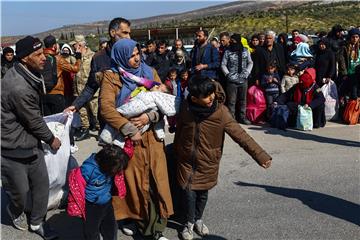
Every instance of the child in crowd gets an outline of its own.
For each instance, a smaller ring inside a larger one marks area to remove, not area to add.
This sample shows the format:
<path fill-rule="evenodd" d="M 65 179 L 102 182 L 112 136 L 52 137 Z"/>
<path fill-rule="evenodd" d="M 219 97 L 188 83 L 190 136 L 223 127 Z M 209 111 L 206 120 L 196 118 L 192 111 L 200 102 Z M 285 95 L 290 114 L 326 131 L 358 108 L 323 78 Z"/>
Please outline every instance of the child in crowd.
<path fill-rule="evenodd" d="M 149 91 L 144 87 L 138 87 L 131 93 L 130 97 L 130 101 L 125 103 L 116 109 L 124 116 L 129 119 L 144 113 L 156 110 L 158 110 L 163 114 L 167 116 L 174 116 L 178 111 L 181 100 L 180 98 L 173 95 L 169 94 L 170 89 L 164 84 L 159 85 L 155 86 Z M 114 144 L 123 147 L 125 142 L 123 135 L 111 127 L 107 124 L 100 135 L 100 140 L 106 144 Z M 154 125 L 155 134 L 158 139 L 162 141 L 165 137 L 164 126 L 165 125 L 163 120 L 161 120 Z M 151 123 L 149 123 L 142 128 L 142 132 L 144 132 L 149 128 Z M 172 126 L 170 122 L 168 126 Z"/>
<path fill-rule="evenodd" d="M 165 83 L 170 90 L 170 93 L 175 96 L 179 97 L 181 100 L 182 96 L 182 93 L 181 82 L 177 75 L 177 70 L 175 69 L 170 69 L 168 73 L 168 76 L 165 82 Z M 167 119 L 169 126 L 169 131 L 170 133 L 174 133 L 176 129 L 176 117 L 174 116 L 168 116 Z"/>
<path fill-rule="evenodd" d="M 83 162 L 82 166 L 72 170 L 69 176 L 69 183 L 70 191 L 67 211 L 70 216 L 78 216 L 83 218 L 84 224 L 84 236 L 86 240 L 95 240 L 100 239 L 100 233 L 103 240 L 112 240 L 117 239 L 117 234 L 118 226 L 115 220 L 114 211 L 112 204 L 112 189 L 114 184 L 120 198 L 124 198 L 126 194 L 126 187 L 125 185 L 123 171 L 127 166 L 129 160 L 132 156 L 134 150 L 131 142 L 127 141 L 126 145 L 123 149 L 114 145 L 106 145 L 98 153 L 94 153 L 87 159 Z"/>
<path fill-rule="evenodd" d="M 281 93 L 283 93 L 289 90 L 291 87 L 299 82 L 299 79 L 297 75 L 295 75 L 296 71 L 296 69 L 294 65 L 292 64 L 288 64 L 286 73 L 283 77 L 281 83 Z"/>
<path fill-rule="evenodd" d="M 277 67 L 275 62 L 271 62 L 267 65 L 266 69 L 266 73 L 262 75 L 261 81 L 261 85 L 265 91 L 265 95 L 267 104 L 267 118 L 270 119 L 271 115 L 271 108 L 272 104 L 276 99 L 279 95 L 279 91 L 280 79 L 279 75 L 277 72 Z"/>
<path fill-rule="evenodd" d="M 177 181 L 185 193 L 186 209 L 186 222 L 181 235 L 183 239 L 188 240 L 193 239 L 193 229 L 200 235 L 204 236 L 209 234 L 209 229 L 203 222 L 202 217 L 208 198 L 208 191 L 216 185 L 219 171 L 219 166 L 223 148 L 225 132 L 249 154 L 256 160 L 258 164 L 264 168 L 270 167 L 272 158 L 263 150 L 253 138 L 251 138 L 232 116 L 228 109 L 224 104 L 225 96 L 220 84 L 207 77 L 199 76 L 194 76 L 189 82 L 188 90 L 189 94 L 186 101 L 182 102 L 177 120 L 177 127 L 174 142 L 174 147 L 177 158 Z"/>
<path fill-rule="evenodd" d="M 175 96 L 181 96 L 181 86 L 180 81 L 178 78 L 176 69 L 170 69 L 168 73 L 167 79 L 165 80 L 165 84 L 170 90 L 170 94 L 174 95 Z"/>
<path fill-rule="evenodd" d="M 187 88 L 188 84 L 189 75 L 188 70 L 184 70 L 180 72 L 180 76 L 181 90 L 181 91 L 184 96 L 185 89 Z"/>

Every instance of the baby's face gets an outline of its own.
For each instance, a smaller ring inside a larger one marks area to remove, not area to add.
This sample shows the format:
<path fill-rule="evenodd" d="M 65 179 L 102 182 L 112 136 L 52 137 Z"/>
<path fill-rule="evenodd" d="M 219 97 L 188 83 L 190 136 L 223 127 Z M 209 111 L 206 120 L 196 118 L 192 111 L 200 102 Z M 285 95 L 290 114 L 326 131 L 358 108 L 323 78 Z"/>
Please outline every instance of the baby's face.
<path fill-rule="evenodd" d="M 167 86 L 164 84 L 159 84 L 161 85 L 157 85 L 152 88 L 151 91 L 157 91 L 167 93 L 168 91 Z"/>

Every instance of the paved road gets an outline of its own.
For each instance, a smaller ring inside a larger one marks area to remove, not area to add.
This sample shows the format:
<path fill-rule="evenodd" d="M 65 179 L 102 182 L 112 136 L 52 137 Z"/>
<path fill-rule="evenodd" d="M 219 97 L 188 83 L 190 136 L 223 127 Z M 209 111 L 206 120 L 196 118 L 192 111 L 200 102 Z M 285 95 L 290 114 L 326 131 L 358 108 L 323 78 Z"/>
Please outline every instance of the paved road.
<path fill-rule="evenodd" d="M 307 132 L 293 130 L 283 131 L 266 127 L 256 126 L 246 126 L 247 131 L 273 156 L 273 165 L 269 170 L 262 170 L 240 147 L 233 143 L 229 137 L 226 138 L 218 185 L 210 191 L 209 199 L 204 216 L 204 221 L 209 227 L 212 235 L 206 238 L 210 240 L 256 240 L 269 239 L 273 240 L 284 239 L 345 239 L 360 239 L 360 125 L 354 126 L 348 126 L 329 122 L 326 128 Z M 82 239 L 81 230 L 81 220 L 67 217 L 64 210 L 49 211 L 48 219 L 60 234 L 62 239 L 71 240 Z M 35 240 L 40 238 L 27 232 L 18 231 L 9 226 L 9 221 L 6 214 L 2 214 L 2 239 L 11 240 Z M 92 152 L 97 148 L 95 138 L 78 143 L 80 151 L 74 155 L 80 163 Z M 171 221 L 164 234 L 170 239 L 178 239 L 177 231 L 182 227 Z M 138 235 L 134 238 L 124 236 L 119 230 L 118 239 L 141 239 Z M 2 211 L 7 201 L 2 193 Z M 166 143 L 171 142 L 173 136 L 167 135 Z"/>

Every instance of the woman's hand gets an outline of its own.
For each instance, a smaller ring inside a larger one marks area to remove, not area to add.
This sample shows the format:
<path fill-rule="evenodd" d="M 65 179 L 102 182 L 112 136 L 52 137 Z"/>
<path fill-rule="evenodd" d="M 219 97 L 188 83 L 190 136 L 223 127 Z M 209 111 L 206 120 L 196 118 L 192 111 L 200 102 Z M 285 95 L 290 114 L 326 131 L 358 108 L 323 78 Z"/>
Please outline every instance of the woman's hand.
<path fill-rule="evenodd" d="M 145 125 L 149 123 L 149 119 L 147 114 L 145 113 L 141 114 L 140 116 L 133 118 L 130 119 L 131 123 L 139 129 L 142 129 Z"/>

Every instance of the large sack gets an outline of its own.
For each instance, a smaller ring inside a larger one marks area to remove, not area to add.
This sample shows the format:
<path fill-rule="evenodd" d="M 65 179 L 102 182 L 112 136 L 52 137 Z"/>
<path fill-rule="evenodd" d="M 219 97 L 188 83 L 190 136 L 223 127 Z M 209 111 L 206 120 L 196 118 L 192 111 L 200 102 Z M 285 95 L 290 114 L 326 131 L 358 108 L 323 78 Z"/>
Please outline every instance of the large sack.
<path fill-rule="evenodd" d="M 75 167 L 77 163 L 75 159 L 69 162 L 70 154 L 70 139 L 69 134 L 72 121 L 73 117 L 72 113 L 69 114 L 65 113 L 61 113 L 57 114 L 43 117 L 48 126 L 55 136 L 59 138 L 61 142 L 61 146 L 56 153 L 53 151 L 48 144 L 43 143 L 43 145 L 45 156 L 45 160 L 47 167 L 49 178 L 49 187 L 50 185 L 49 194 L 48 209 L 56 208 L 60 205 L 61 201 L 64 197 L 64 193 L 66 192 L 66 187 L 67 175 L 71 168 Z"/>
<path fill-rule="evenodd" d="M 297 129 L 307 131 L 311 131 L 313 128 L 313 124 L 312 111 L 310 107 L 306 108 L 300 105 L 298 105 L 298 110 L 296 126 Z"/>
<path fill-rule="evenodd" d="M 357 98 L 357 100 L 350 100 L 347 104 L 344 112 L 343 117 L 344 122 L 350 125 L 354 125 L 358 123 L 360 114 L 360 98 Z"/>
<path fill-rule="evenodd" d="M 247 119 L 253 123 L 258 123 L 265 120 L 266 108 L 266 103 L 265 94 L 263 90 L 259 87 L 254 85 L 248 89 L 247 95 L 247 99 L 246 114 Z"/>
<path fill-rule="evenodd" d="M 329 83 L 323 85 L 321 89 L 323 93 L 326 100 L 325 103 L 325 114 L 326 120 L 337 120 L 338 116 L 339 107 L 338 98 L 338 94 L 336 84 L 333 82 L 335 81 L 330 80 Z"/>

